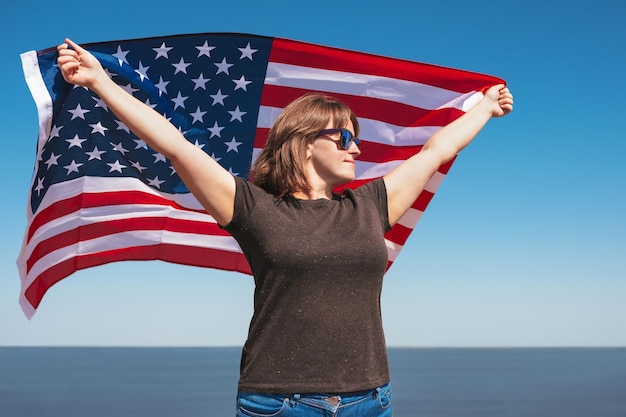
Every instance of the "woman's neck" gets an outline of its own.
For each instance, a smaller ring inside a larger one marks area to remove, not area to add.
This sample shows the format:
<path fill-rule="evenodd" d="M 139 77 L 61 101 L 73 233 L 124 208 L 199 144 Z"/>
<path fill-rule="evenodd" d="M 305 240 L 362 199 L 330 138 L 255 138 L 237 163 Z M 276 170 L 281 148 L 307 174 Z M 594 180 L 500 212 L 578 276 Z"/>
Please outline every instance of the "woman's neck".
<path fill-rule="evenodd" d="M 332 191 L 326 191 L 311 189 L 308 193 L 301 191 L 297 191 L 291 194 L 296 199 L 306 200 L 327 199 L 332 199 Z"/>

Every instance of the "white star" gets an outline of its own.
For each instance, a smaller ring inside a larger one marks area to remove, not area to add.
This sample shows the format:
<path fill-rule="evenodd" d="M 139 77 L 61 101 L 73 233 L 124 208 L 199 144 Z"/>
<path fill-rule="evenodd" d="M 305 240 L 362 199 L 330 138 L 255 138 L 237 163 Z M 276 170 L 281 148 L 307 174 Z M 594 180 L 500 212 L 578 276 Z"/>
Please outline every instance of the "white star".
<path fill-rule="evenodd" d="M 169 81 L 164 81 L 160 75 L 159 80 L 159 84 L 158 82 L 155 86 L 159 89 L 160 93 L 165 94 L 167 94 L 167 90 L 166 88 L 169 83 Z"/>
<path fill-rule="evenodd" d="M 174 109 L 175 110 L 179 107 L 185 108 L 184 103 L 188 98 L 189 97 L 182 96 L 180 92 L 179 90 L 177 97 L 170 100 L 175 104 Z"/>
<path fill-rule="evenodd" d="M 149 185 L 160 189 L 160 185 L 165 182 L 164 180 L 160 180 L 158 176 L 157 175 L 154 179 L 148 180 Z"/>
<path fill-rule="evenodd" d="M 199 143 L 197 139 L 196 140 L 194 144 L 197 148 L 202 149 L 205 147 L 205 144 L 203 144 Z"/>
<path fill-rule="evenodd" d="M 147 76 L 147 72 L 150 67 L 149 66 L 145 67 L 143 65 L 141 61 L 139 61 L 139 68 L 134 71 L 140 76 L 141 81 L 144 81 L 145 78 L 149 78 Z"/>
<path fill-rule="evenodd" d="M 99 133 L 103 135 L 104 136 L 105 135 L 105 131 L 109 129 L 105 127 L 100 123 L 102 122 L 99 122 L 95 124 L 89 124 L 90 127 L 92 127 L 92 134 L 97 133 Z"/>
<path fill-rule="evenodd" d="M 113 78 L 113 77 L 117 76 L 117 74 L 112 72 L 107 68 L 104 68 L 105 73 L 107 74 L 109 78 Z"/>
<path fill-rule="evenodd" d="M 132 95 L 135 92 L 140 90 L 133 88 L 132 84 L 130 83 L 126 84 L 128 85 L 121 85 L 121 88 L 127 92 Z"/>
<path fill-rule="evenodd" d="M 238 146 L 239 146 L 244 142 L 237 142 L 235 137 L 234 136 L 230 142 L 225 142 L 228 148 L 227 147 L 226 153 L 230 152 L 231 151 L 236 151 L 234 152 L 238 153 Z"/>
<path fill-rule="evenodd" d="M 146 142 L 140 139 L 134 139 L 135 143 L 136 141 L 136 145 L 135 149 L 139 149 L 142 148 L 148 150 Z"/>
<path fill-rule="evenodd" d="M 116 120 L 116 122 L 118 126 L 117 130 L 122 130 L 128 133 L 130 133 L 130 131 L 128 127 L 122 122 L 118 120 Z"/>
<path fill-rule="evenodd" d="M 176 64 L 172 64 L 176 69 L 174 73 L 175 74 L 179 73 L 177 72 L 183 72 L 181 73 L 187 74 L 187 67 L 191 65 L 190 63 L 185 63 L 183 58 L 181 57 L 180 61 Z"/>
<path fill-rule="evenodd" d="M 74 110 L 68 110 L 72 115 L 71 120 L 78 118 L 85 120 L 84 114 L 90 112 L 90 110 L 85 110 L 81 108 L 80 104 L 80 102 Z"/>
<path fill-rule="evenodd" d="M 240 59 L 246 58 L 250 58 L 248 59 L 253 60 L 252 56 L 253 54 L 254 53 L 258 51 L 257 49 L 252 49 L 249 42 L 245 48 L 238 48 L 241 53 L 241 55 Z"/>
<path fill-rule="evenodd" d="M 206 83 L 210 81 L 210 79 L 206 79 L 204 78 L 202 72 L 199 77 L 195 79 L 192 79 L 195 85 L 194 87 L 194 91 L 199 88 L 206 90 Z"/>
<path fill-rule="evenodd" d="M 244 89 L 242 90 L 247 91 L 247 85 L 253 82 L 251 81 L 247 81 L 243 75 L 242 75 L 240 79 L 238 80 L 233 80 L 233 81 L 236 85 L 237 86 L 233 89 L 235 90 L 240 89 Z"/>
<path fill-rule="evenodd" d="M 123 165 L 118 161 L 115 161 L 115 163 L 108 163 L 106 164 L 110 166 L 110 168 L 109 172 L 118 171 L 116 172 L 122 173 L 122 169 L 127 168 L 127 166 Z"/>
<path fill-rule="evenodd" d="M 234 65 L 233 64 L 229 64 L 226 62 L 226 58 L 223 58 L 222 62 L 220 63 L 214 63 L 214 65 L 216 65 L 218 69 L 216 73 L 216 75 L 221 73 L 222 72 L 223 72 L 228 75 L 229 75 L 229 68 Z"/>
<path fill-rule="evenodd" d="M 74 146 L 78 147 L 82 149 L 82 142 L 86 141 L 87 139 L 80 139 L 77 133 L 72 139 L 68 139 L 65 141 L 69 143 L 68 149 L 74 147 Z"/>
<path fill-rule="evenodd" d="M 55 125 L 53 125 L 49 136 L 49 139 L 53 139 L 55 137 L 60 137 L 60 131 L 63 127 L 64 126 L 58 127 Z"/>
<path fill-rule="evenodd" d="M 213 102 L 212 105 L 219 103 L 223 105 L 224 105 L 224 99 L 228 97 L 228 95 L 223 95 L 220 88 L 217 93 L 215 95 L 211 95 L 209 96 L 213 98 Z"/>
<path fill-rule="evenodd" d="M 149 98 L 145 101 L 145 104 L 149 107 L 153 109 L 156 108 L 156 104 L 152 104 Z"/>
<path fill-rule="evenodd" d="M 111 142 L 112 143 L 110 143 L 113 148 L 113 150 L 120 152 L 123 156 L 124 155 L 128 152 L 129 152 L 128 150 L 124 148 L 121 142 L 119 144 L 115 144 Z"/>
<path fill-rule="evenodd" d="M 162 162 L 166 162 L 166 160 L 165 156 L 160 153 L 154 153 L 153 155 L 155 159 L 154 163 L 161 161 Z"/>
<path fill-rule="evenodd" d="M 92 98 L 96 101 L 96 103 L 95 107 L 99 107 L 104 109 L 107 111 L 108 111 L 108 107 L 104 101 L 98 97 L 93 96 L 95 97 Z"/>
<path fill-rule="evenodd" d="M 209 46 L 206 40 L 202 46 L 196 46 L 196 50 L 197 48 L 199 51 L 198 57 L 205 55 L 208 57 L 210 57 L 210 52 L 216 47 Z"/>
<path fill-rule="evenodd" d="M 67 165 L 63 167 L 68 170 L 66 175 L 68 175 L 72 172 L 76 172 L 77 173 L 79 172 L 78 168 L 84 164 L 80 163 L 76 163 L 73 159 L 69 166 Z"/>
<path fill-rule="evenodd" d="M 202 111 L 201 111 L 199 105 L 194 113 L 190 113 L 190 114 L 193 118 L 192 124 L 196 122 L 197 121 L 201 123 L 203 123 L 203 116 L 208 112 Z"/>
<path fill-rule="evenodd" d="M 62 155 L 55 155 L 53 152 L 47 161 L 45 161 L 45 165 L 46 163 L 48 170 L 53 165 L 58 165 L 58 158 Z"/>
<path fill-rule="evenodd" d="M 174 167 L 170 165 L 170 168 L 171 172 L 170 176 L 172 176 L 176 174 L 176 171 Z"/>
<path fill-rule="evenodd" d="M 162 57 L 169 59 L 168 54 L 171 49 L 174 49 L 171 47 L 167 47 L 164 41 L 161 46 L 158 48 L 152 48 L 156 53 L 155 61 L 157 58 Z"/>
<path fill-rule="evenodd" d="M 228 171 L 230 171 L 228 172 L 234 176 L 238 176 L 239 174 L 240 173 L 233 172 L 232 168 L 230 166 L 228 170 Z"/>
<path fill-rule="evenodd" d="M 139 162 L 135 162 L 131 164 L 135 169 L 141 173 L 146 167 L 141 166 Z"/>
<path fill-rule="evenodd" d="M 37 184 L 34 190 L 37 191 L 38 196 L 39 196 L 41 192 L 44 188 L 43 184 L 44 178 L 38 178 L 37 180 Z"/>
<path fill-rule="evenodd" d="M 216 120 L 212 128 L 208 128 L 208 129 L 211 133 L 210 139 L 211 138 L 215 136 L 220 137 L 221 137 L 221 130 L 225 129 L 223 128 L 225 127 L 220 127 L 217 122 Z"/>
<path fill-rule="evenodd" d="M 242 120 L 242 116 L 246 114 L 248 112 L 244 112 L 240 110 L 239 106 L 238 105 L 234 111 L 229 111 L 227 112 L 231 114 L 231 118 L 230 121 L 239 120 L 237 121 L 243 122 Z"/>
<path fill-rule="evenodd" d="M 93 159 L 101 160 L 101 155 L 107 152 L 98 150 L 97 146 L 95 146 L 92 152 L 86 152 L 87 156 L 88 154 L 89 156 L 88 162 L 89 161 Z"/>
<path fill-rule="evenodd" d="M 120 66 L 123 64 L 121 63 L 128 63 L 126 56 L 129 52 L 130 51 L 124 51 L 120 48 L 122 47 L 118 45 L 117 52 L 114 54 L 111 55 L 117 58 Z"/>
<path fill-rule="evenodd" d="M 213 152 L 211 155 L 211 158 L 215 160 L 217 162 L 218 162 L 222 159 L 221 157 L 217 157 Z"/>

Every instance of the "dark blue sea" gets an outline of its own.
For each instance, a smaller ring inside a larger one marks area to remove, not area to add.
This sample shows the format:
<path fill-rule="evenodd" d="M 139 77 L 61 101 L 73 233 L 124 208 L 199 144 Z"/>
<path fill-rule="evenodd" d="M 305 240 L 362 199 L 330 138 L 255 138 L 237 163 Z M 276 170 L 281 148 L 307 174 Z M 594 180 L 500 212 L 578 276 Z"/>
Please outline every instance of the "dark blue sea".
<path fill-rule="evenodd" d="M 113 416 L 146 417 L 233 417 L 240 348 L 78 348 L 0 347 L 0 417 L 109 417 Z M 404 349 L 390 348 L 389 355 L 392 376 L 394 417 L 440 417 L 626 417 L 626 348 L 428 349 Z"/>

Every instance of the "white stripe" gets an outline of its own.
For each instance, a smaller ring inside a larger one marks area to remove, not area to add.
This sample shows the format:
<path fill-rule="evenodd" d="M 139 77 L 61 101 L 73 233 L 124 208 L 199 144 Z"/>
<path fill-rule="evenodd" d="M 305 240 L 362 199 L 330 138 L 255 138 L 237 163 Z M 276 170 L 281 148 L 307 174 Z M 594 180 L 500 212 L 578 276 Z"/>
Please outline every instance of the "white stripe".
<path fill-rule="evenodd" d="M 396 167 L 401 164 L 405 160 L 398 160 L 380 163 L 371 162 L 357 159 L 356 163 L 355 178 L 357 180 L 367 180 L 381 177 L 392 171 Z M 426 185 L 424 189 L 433 193 L 437 190 L 446 175 L 439 172 L 436 172 Z M 260 153 L 262 149 L 258 148 L 254 148 L 253 151 L 252 164 Z"/>
<path fill-rule="evenodd" d="M 161 243 L 215 249 L 238 253 L 242 253 L 240 248 L 232 236 L 196 235 L 192 234 L 157 230 L 158 231 L 130 231 L 83 241 L 56 250 L 40 258 L 32 267 L 27 276 L 22 277 L 22 286 L 23 292 L 30 286 L 36 277 L 54 265 L 77 256 L 97 254 L 104 251 L 134 248 L 132 247 L 157 245 Z"/>
<path fill-rule="evenodd" d="M 372 142 L 389 145 L 398 146 L 421 146 L 436 132 L 442 127 L 438 126 L 427 126 L 409 127 L 399 126 L 372 119 L 358 118 L 361 131 L 359 135 L 362 139 Z"/>
<path fill-rule="evenodd" d="M 414 229 L 421 217 L 423 213 L 423 211 L 411 208 L 398 220 L 398 224 L 399 224 L 410 229 Z M 441 184 L 446 175 L 440 172 L 436 172 L 427 183 L 423 190 L 425 190 L 435 194 L 435 193 Z"/>
<path fill-rule="evenodd" d="M 161 197 L 191 210 L 204 210 L 200 204 L 191 193 L 181 194 L 171 194 L 158 191 L 148 186 L 136 178 L 128 177 L 117 177 L 113 178 L 85 176 L 53 185 L 49 187 L 36 212 L 40 212 L 51 205 L 65 199 L 71 198 L 79 195 L 83 193 L 90 193 L 99 194 L 109 192 L 135 191 Z M 33 214 L 29 212 L 29 224 Z"/>
<path fill-rule="evenodd" d="M 19 303 L 25 316 L 29 320 L 33 317 L 36 311 L 33 307 L 28 301 L 25 296 L 25 291 L 23 288 L 20 292 L 19 299 Z"/>
<path fill-rule="evenodd" d="M 137 191 L 165 198 L 192 210 L 202 210 L 201 206 L 192 194 L 171 194 L 159 192 L 149 187 L 137 179 L 133 178 L 117 178 L 81 177 L 76 179 L 53 185 L 48 190 L 36 212 L 38 213 L 55 203 L 61 200 L 77 196 L 84 192 L 98 193 L 102 192 L 129 191 Z M 76 212 L 46 223 L 33 234 L 31 241 L 27 244 L 28 227 L 25 233 L 17 262 L 18 272 L 23 281 L 26 276 L 26 261 L 30 256 L 34 247 L 44 239 L 52 237 L 57 234 L 71 229 L 76 225 L 95 223 L 84 219 L 77 224 Z M 170 206 L 148 205 L 139 206 L 134 204 L 130 206 L 133 210 L 126 218 L 137 217 L 137 207 L 150 208 L 156 216 L 160 210 L 166 210 L 175 217 L 198 221 L 214 222 L 211 216 L 207 214 L 174 209 Z M 99 208 L 83 209 L 77 213 L 85 218 L 103 218 L 109 213 L 120 213 L 126 205 L 112 206 L 102 206 L 100 213 Z M 28 224 L 30 226 L 35 215 L 28 210 Z"/>
<path fill-rule="evenodd" d="M 134 204 L 128 205 L 101 206 L 83 209 L 78 206 L 76 211 L 50 221 L 36 231 L 20 255 L 20 259 L 23 256 L 27 259 L 34 248 L 41 242 L 65 232 L 84 226 L 118 220 L 165 217 L 171 219 L 185 220 L 212 224 L 216 224 L 215 219 L 207 214 L 175 209 L 167 206 L 153 205 L 145 205 Z"/>
<path fill-rule="evenodd" d="M 442 127 L 438 126 L 425 126 L 411 127 L 399 126 L 373 119 L 363 118 L 358 118 L 359 124 L 361 128 L 360 137 L 366 141 L 383 144 L 397 146 L 421 146 L 436 132 Z M 257 127 L 270 129 L 282 109 L 273 107 L 261 106 L 259 112 Z"/>
<path fill-rule="evenodd" d="M 393 161 L 382 163 L 376 163 L 356 160 L 356 164 L 355 175 L 355 179 L 360 180 L 367 180 L 376 178 L 381 177 L 385 175 L 391 171 L 396 167 L 404 161 Z"/>
<path fill-rule="evenodd" d="M 442 88 L 420 83 L 386 77 L 306 67 L 270 62 L 267 69 L 265 84 L 320 91 L 326 91 L 357 96 L 363 96 L 397 102 L 425 109 L 434 110 L 444 108 L 451 108 L 463 109 L 465 101 L 472 96 L 474 92 L 463 94 Z"/>
<path fill-rule="evenodd" d="M 29 51 L 20 55 L 25 79 L 37 107 L 39 124 L 38 143 L 38 153 L 43 147 L 51 130 L 51 125 L 53 113 L 52 99 L 42 78 L 38 62 L 36 51 Z"/>
<path fill-rule="evenodd" d="M 402 249 L 404 245 L 397 244 L 387 239 L 385 239 L 385 243 L 387 248 L 388 256 L 388 260 L 392 262 L 395 261 L 396 258 Z"/>
<path fill-rule="evenodd" d="M 444 174 L 438 171 L 437 170 L 430 179 L 425 186 L 424 189 L 434 194 L 437 190 L 443 181 L 443 180 L 447 174 Z"/>
<path fill-rule="evenodd" d="M 423 211 L 412 208 L 410 208 L 398 221 L 397 223 L 407 228 L 414 229 L 416 225 L 420 219 L 423 213 Z"/>
<path fill-rule="evenodd" d="M 52 99 L 42 78 L 40 70 L 36 51 L 29 51 L 20 55 L 22 64 L 23 71 L 27 85 L 35 102 L 37 110 L 39 127 L 38 132 L 38 139 L 36 155 L 38 160 L 44 145 L 46 142 L 51 128 L 53 113 L 53 106 Z M 29 189 L 32 190 L 36 180 L 36 171 L 33 172 Z M 29 202 L 31 197 L 31 193 L 29 190 L 28 200 Z"/>

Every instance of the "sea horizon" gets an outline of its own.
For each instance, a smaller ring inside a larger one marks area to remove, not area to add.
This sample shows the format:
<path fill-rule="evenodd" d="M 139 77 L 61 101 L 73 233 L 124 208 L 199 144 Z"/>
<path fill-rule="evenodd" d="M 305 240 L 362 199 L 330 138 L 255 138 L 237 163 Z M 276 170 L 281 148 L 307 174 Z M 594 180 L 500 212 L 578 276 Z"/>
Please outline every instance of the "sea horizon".
<path fill-rule="evenodd" d="M 116 345 L 67 344 L 69 345 L 55 344 L 0 344 L 0 348 L 75 348 L 140 348 L 144 349 L 149 348 L 163 348 L 167 349 L 190 348 L 194 349 L 201 348 L 242 348 L 244 345 L 141 345 Z M 422 346 L 388 345 L 386 349 L 626 349 L 626 345 L 545 345 L 521 346 L 446 346 Z"/>
<path fill-rule="evenodd" d="M 14 417 L 107 417 L 114 415 L 141 417 L 157 417 L 234 416 L 241 346 L 216 347 L 204 346 L 0 346 L 0 415 Z M 441 347 L 388 347 L 388 353 L 392 387 L 394 416 L 470 417 L 626 417 L 626 347 Z"/>

